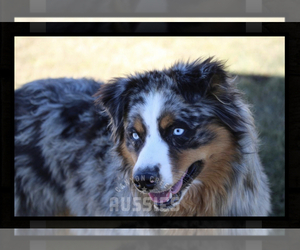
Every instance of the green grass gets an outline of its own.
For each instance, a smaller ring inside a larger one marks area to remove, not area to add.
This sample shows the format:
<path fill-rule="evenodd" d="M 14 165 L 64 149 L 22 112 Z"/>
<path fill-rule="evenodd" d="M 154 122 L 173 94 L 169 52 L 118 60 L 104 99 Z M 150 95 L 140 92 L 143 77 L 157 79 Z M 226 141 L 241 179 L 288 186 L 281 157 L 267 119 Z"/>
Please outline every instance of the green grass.
<path fill-rule="evenodd" d="M 248 102 L 252 104 L 256 125 L 260 135 L 260 156 L 266 172 L 269 178 L 272 195 L 272 216 L 285 216 L 285 97 L 285 88 L 284 79 L 279 77 L 266 77 L 243 76 L 239 78 L 239 88 L 245 93 L 245 97 Z"/>

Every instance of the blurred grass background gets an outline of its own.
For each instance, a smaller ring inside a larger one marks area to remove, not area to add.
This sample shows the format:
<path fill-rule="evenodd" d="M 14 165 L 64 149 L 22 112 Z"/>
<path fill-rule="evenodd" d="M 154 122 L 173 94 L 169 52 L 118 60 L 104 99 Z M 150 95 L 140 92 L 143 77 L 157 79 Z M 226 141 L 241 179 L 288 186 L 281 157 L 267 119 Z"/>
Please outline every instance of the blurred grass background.
<path fill-rule="evenodd" d="M 285 92 L 284 79 L 281 77 L 261 77 L 248 75 L 239 77 L 239 87 L 245 94 L 245 98 L 252 106 L 252 110 L 254 114 L 255 122 L 259 134 L 260 142 L 260 155 L 262 163 L 269 178 L 271 189 L 272 208 L 273 210 L 271 216 L 285 216 L 285 97 Z"/>
<path fill-rule="evenodd" d="M 160 69 L 168 67 L 178 60 L 192 60 L 202 57 L 214 56 L 218 59 L 227 61 L 226 65 L 229 72 L 238 76 L 238 86 L 245 94 L 245 98 L 253 107 L 254 114 L 261 141 L 260 152 L 261 159 L 271 182 L 273 216 L 284 216 L 285 212 L 285 107 L 284 57 L 284 37 L 255 37 L 250 37 L 15 37 L 15 89 L 30 81 L 43 78 L 72 77 L 77 78 L 86 77 L 104 81 L 114 77 L 119 77 L 136 72 L 154 69 Z"/>

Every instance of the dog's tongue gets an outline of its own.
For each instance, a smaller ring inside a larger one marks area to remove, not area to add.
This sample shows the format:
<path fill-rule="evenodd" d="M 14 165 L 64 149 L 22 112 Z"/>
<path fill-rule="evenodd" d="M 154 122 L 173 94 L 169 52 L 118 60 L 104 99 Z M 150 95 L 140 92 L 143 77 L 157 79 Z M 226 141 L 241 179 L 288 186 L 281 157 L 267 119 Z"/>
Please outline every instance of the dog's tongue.
<path fill-rule="evenodd" d="M 175 194 L 179 192 L 180 188 L 181 188 L 183 183 L 183 179 L 185 175 L 171 188 L 172 195 L 173 194 Z"/>
<path fill-rule="evenodd" d="M 171 189 L 167 191 L 159 193 L 149 193 L 149 195 L 152 200 L 153 201 L 157 203 L 162 203 L 166 202 L 172 198 L 171 194 L 175 194 L 179 192 L 180 188 L 181 188 L 183 183 L 183 179 L 185 175 L 185 173 L 180 180 L 174 185 L 173 185 Z"/>

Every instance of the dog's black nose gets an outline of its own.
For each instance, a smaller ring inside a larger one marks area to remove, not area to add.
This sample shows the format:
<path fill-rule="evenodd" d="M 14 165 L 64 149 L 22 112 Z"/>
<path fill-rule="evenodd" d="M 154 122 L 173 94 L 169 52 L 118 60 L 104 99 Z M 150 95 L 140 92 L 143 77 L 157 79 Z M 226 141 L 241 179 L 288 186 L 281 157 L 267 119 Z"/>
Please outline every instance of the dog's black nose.
<path fill-rule="evenodd" d="M 154 168 L 141 171 L 137 171 L 137 172 L 138 173 L 134 174 L 133 179 L 134 183 L 137 188 L 138 189 L 142 191 L 146 191 L 148 192 L 154 188 L 159 181 L 159 171 L 158 167 L 156 167 Z"/>

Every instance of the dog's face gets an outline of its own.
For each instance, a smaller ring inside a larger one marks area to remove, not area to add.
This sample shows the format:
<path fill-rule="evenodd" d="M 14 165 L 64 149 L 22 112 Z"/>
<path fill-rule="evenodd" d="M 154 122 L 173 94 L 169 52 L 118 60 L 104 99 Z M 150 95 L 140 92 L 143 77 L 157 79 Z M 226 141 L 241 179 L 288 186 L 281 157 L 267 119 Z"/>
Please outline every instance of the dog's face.
<path fill-rule="evenodd" d="M 158 207 L 170 208 L 178 204 L 193 186 L 197 186 L 208 192 L 224 192 L 234 171 L 230 164 L 238 158 L 238 138 L 241 134 L 243 121 L 239 115 L 239 108 L 234 101 L 236 93 L 228 82 L 223 66 L 220 62 L 213 62 L 210 58 L 205 61 L 175 65 L 169 69 L 161 71 L 153 71 L 125 78 L 117 79 L 110 83 L 103 86 L 97 94 L 97 102 L 102 104 L 111 117 L 113 134 L 117 145 L 117 150 L 124 160 L 124 167 L 129 170 L 136 188 L 141 192 L 150 194 L 148 195 Z"/>

